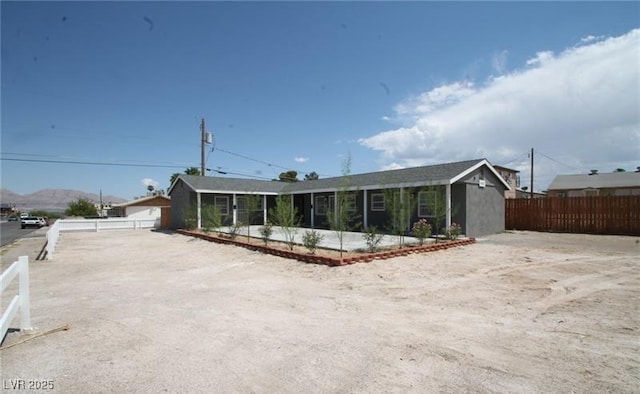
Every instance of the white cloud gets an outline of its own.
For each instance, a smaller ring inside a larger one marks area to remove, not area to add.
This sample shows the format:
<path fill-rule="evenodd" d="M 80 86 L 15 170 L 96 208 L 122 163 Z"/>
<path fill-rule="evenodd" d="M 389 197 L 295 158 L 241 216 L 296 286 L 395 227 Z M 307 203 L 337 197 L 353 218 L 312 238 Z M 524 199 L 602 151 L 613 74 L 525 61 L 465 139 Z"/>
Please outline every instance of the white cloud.
<path fill-rule="evenodd" d="M 586 44 L 591 43 L 595 41 L 599 41 L 604 39 L 607 37 L 601 36 L 597 36 L 589 35 L 589 36 L 582 38 L 580 41 L 581 44 Z"/>
<path fill-rule="evenodd" d="M 144 187 L 152 186 L 155 188 L 157 188 L 159 186 L 159 182 L 156 181 L 150 178 L 145 178 L 141 180 L 142 185 L 146 186 Z"/>
<path fill-rule="evenodd" d="M 304 163 L 308 161 L 309 159 L 310 158 L 302 157 L 295 157 L 294 160 L 295 161 L 299 163 Z"/>
<path fill-rule="evenodd" d="M 491 79 L 482 86 L 477 86 L 468 81 L 460 81 L 438 87 L 399 103 L 394 109 L 398 118 L 404 119 L 404 126 L 361 139 L 359 144 L 382 153 L 383 165 L 417 165 L 485 157 L 495 164 L 504 164 L 522 155 L 521 162 L 511 162 L 510 166 L 528 171 L 526 153 L 531 147 L 576 169 L 560 166 L 556 163 L 546 168 L 542 163 L 547 160 L 544 156 L 536 161 L 536 190 L 546 188 L 556 173 L 570 173 L 580 169 L 598 168 L 602 171 L 610 171 L 618 167 L 634 169 L 640 161 L 640 69 L 640 28 L 621 36 L 570 48 L 558 54 L 547 51 L 540 52 L 520 70 Z M 523 186 L 528 183 L 523 175 Z"/>
<path fill-rule="evenodd" d="M 535 57 L 532 58 L 527 60 L 526 64 L 530 66 L 542 66 L 547 65 L 550 61 L 554 59 L 554 53 L 551 51 L 541 51 L 543 52 L 538 52 Z"/>
<path fill-rule="evenodd" d="M 506 50 L 502 51 L 494 54 L 492 60 L 492 66 L 494 71 L 499 75 L 503 74 L 506 70 L 507 66 L 508 56 L 509 52 Z"/>

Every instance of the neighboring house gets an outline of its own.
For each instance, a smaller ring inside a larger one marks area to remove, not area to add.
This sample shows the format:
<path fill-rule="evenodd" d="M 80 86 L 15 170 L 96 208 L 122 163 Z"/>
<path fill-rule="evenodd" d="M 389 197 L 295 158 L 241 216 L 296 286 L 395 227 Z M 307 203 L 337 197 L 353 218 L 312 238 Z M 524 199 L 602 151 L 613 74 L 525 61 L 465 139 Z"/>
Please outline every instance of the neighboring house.
<path fill-rule="evenodd" d="M 548 196 L 553 197 L 599 196 L 609 196 L 640 195 L 640 172 L 625 172 L 599 173 L 593 170 L 590 174 L 562 175 L 556 176 L 548 189 Z"/>
<path fill-rule="evenodd" d="M 165 196 L 158 195 L 156 196 L 151 196 L 137 199 L 123 203 L 112 205 L 113 209 L 118 216 L 122 216 L 130 218 L 141 219 L 156 219 L 156 226 L 160 226 L 160 221 L 162 208 L 167 208 L 171 206 L 171 199 Z"/>
<path fill-rule="evenodd" d="M 517 170 L 501 166 L 495 165 L 494 168 L 502 177 L 509 186 L 510 190 L 505 191 L 505 198 L 517 198 L 517 192 L 519 189 L 519 177 L 518 175 L 519 171 Z"/>
<path fill-rule="evenodd" d="M 532 196 L 532 194 L 528 189 L 527 191 L 527 187 L 523 187 L 525 188 L 517 188 L 516 190 L 516 194 L 515 198 L 517 199 L 522 198 L 528 199 L 533 197 L 534 198 L 543 198 L 548 196 L 546 192 L 545 191 L 541 192 L 534 192 Z"/>
<path fill-rule="evenodd" d="M 1 203 L 0 206 L 0 216 L 7 216 L 13 214 L 15 210 L 14 206 L 13 206 L 10 204 L 5 203 Z"/>
<path fill-rule="evenodd" d="M 112 216 L 111 210 L 113 209 L 113 205 L 110 203 L 101 203 L 103 204 L 98 203 L 94 203 L 94 205 L 98 214 L 98 216 L 104 217 L 108 216 Z"/>
<path fill-rule="evenodd" d="M 504 193 L 511 188 L 486 159 L 352 175 L 291 183 L 286 182 L 184 175 L 180 175 L 170 187 L 168 193 L 171 198 L 171 228 L 184 228 L 187 215 L 194 215 L 197 227 L 201 227 L 201 209 L 206 204 L 215 205 L 222 214 L 225 225 L 239 222 L 263 225 L 274 205 L 277 194 L 289 196 L 301 218 L 303 228 L 328 228 L 327 211 L 334 209 L 337 193 L 345 188 L 353 192 L 352 212 L 364 229 L 373 226 L 380 229 L 387 227 L 389 216 L 384 191 L 389 189 L 409 194 L 413 207 L 407 229 L 420 218 L 425 218 L 433 224 L 435 219 L 429 207 L 438 194 L 444 197 L 435 203 L 446 207 L 446 217 L 440 225 L 448 226 L 452 223 L 461 224 L 463 233 L 469 236 L 479 236 L 504 231 Z M 260 203 L 255 207 L 247 208 L 245 196 L 249 194 L 260 195 Z"/>

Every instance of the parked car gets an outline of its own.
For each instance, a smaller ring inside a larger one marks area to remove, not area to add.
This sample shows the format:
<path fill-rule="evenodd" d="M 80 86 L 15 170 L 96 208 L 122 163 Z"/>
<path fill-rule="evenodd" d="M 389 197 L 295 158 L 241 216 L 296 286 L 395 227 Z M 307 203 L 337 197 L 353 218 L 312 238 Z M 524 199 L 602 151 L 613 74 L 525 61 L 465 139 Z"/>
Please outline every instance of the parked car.
<path fill-rule="evenodd" d="M 24 229 L 28 227 L 35 227 L 40 228 L 44 226 L 44 220 L 41 220 L 41 218 L 35 217 L 25 217 L 21 218 L 21 228 Z"/>
<path fill-rule="evenodd" d="M 8 221 L 18 221 L 18 217 L 16 216 L 9 216 Z"/>

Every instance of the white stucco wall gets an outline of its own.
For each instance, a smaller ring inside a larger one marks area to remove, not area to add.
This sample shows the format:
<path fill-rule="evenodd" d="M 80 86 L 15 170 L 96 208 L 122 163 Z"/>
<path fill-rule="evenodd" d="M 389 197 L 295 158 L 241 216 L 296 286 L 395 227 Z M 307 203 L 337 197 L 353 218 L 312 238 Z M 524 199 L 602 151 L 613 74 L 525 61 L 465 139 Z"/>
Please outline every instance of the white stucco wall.
<path fill-rule="evenodd" d="M 161 214 L 161 207 L 132 206 L 126 208 L 126 216 L 129 218 L 145 219 L 154 218 L 160 220 Z"/>

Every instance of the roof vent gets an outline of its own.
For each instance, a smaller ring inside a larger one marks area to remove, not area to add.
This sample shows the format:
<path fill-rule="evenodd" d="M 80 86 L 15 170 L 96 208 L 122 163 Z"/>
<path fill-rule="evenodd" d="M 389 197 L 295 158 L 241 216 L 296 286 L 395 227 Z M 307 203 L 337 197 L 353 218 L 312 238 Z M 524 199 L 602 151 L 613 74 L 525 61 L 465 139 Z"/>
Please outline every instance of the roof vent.
<path fill-rule="evenodd" d="M 589 175 L 596 175 L 598 174 L 598 170 L 596 169 L 592 169 Z"/>

